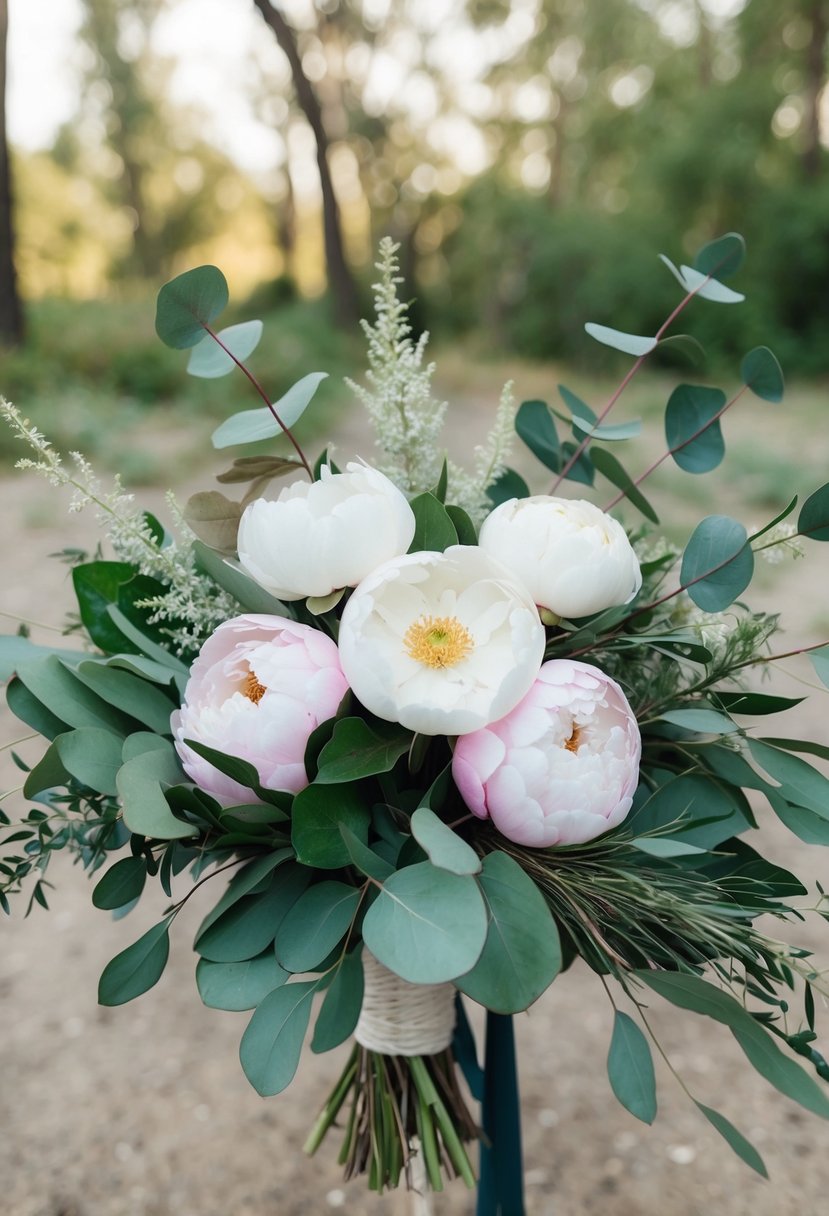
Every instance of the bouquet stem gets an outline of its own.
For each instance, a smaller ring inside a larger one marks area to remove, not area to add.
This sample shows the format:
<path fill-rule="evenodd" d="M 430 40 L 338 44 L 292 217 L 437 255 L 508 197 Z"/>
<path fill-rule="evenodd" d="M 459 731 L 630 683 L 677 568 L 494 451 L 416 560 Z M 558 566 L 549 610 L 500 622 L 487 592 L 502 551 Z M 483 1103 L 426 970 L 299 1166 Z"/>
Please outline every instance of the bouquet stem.
<path fill-rule="evenodd" d="M 480 1135 L 459 1086 L 451 1044 L 454 1020 L 454 991 L 450 985 L 428 986 L 410 984 L 384 969 L 369 955 L 365 956 L 366 992 L 356 1042 L 342 1073 L 318 1117 L 305 1144 L 305 1151 L 313 1155 L 344 1107 L 348 1110 L 339 1161 L 345 1168 L 345 1179 L 366 1172 L 370 1189 L 380 1192 L 398 1186 L 402 1173 L 410 1190 L 442 1191 L 444 1178 L 461 1177 L 470 1189 L 475 1186 L 475 1173 L 465 1145 Z M 421 1054 L 411 1050 L 420 1041 L 426 1047 Z M 432 1014 L 424 1010 L 424 1003 L 435 1005 Z M 411 1005 L 413 1021 L 407 1018 L 407 1005 Z M 379 1038 L 383 1050 L 375 1048 Z"/>

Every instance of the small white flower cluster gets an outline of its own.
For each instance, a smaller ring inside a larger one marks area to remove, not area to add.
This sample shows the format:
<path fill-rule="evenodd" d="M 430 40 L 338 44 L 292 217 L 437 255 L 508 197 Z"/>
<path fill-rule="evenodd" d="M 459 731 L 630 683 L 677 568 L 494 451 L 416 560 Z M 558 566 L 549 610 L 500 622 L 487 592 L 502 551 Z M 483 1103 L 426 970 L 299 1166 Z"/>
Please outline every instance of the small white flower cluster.
<path fill-rule="evenodd" d="M 778 524 L 762 536 L 762 542 L 755 552 L 769 564 L 775 565 L 781 563 L 786 556 L 796 559 L 803 556 L 805 551 L 794 524 L 785 521 Z"/>
<path fill-rule="evenodd" d="M 396 254 L 399 247 L 388 237 L 380 242 L 377 265 L 381 280 L 374 285 L 376 322 L 373 326 L 364 320 L 363 328 L 368 340 L 368 389 L 347 381 L 364 406 L 376 430 L 378 444 L 389 458 L 380 469 L 408 494 L 422 492 L 434 486 L 440 474 L 441 460 L 439 441 L 447 406 L 432 396 L 431 386 L 434 364 L 422 364 L 428 336 L 425 332 L 415 344 L 412 340 L 406 305 L 397 298 L 397 287 L 401 282 Z"/>
<path fill-rule="evenodd" d="M 731 637 L 738 625 L 738 617 L 733 613 L 707 613 L 695 605 L 690 596 L 684 591 L 676 596 L 672 602 L 670 621 L 671 626 L 686 629 L 696 634 L 700 643 L 710 651 L 715 662 L 725 650 Z"/>
<path fill-rule="evenodd" d="M 487 490 L 505 471 L 515 438 L 514 423 L 516 408 L 512 381 L 508 381 L 502 389 L 492 429 L 484 444 L 476 446 L 474 453 L 474 473 L 452 463 L 449 467 L 449 498 L 466 511 L 478 526 L 493 506 L 487 496 Z"/>
<path fill-rule="evenodd" d="M 156 579 L 168 588 L 166 593 L 140 604 L 152 610 L 152 622 L 175 621 L 177 626 L 166 631 L 179 653 L 197 648 L 221 622 L 240 611 L 238 603 L 196 568 L 192 547 L 193 535 L 182 518 L 181 511 L 171 494 L 167 498 L 182 540 L 168 539 L 162 546 L 158 543 L 146 513 L 135 505 L 134 496 L 123 491 L 117 474 L 110 490 L 105 490 L 87 459 L 77 451 L 69 453 L 75 469 L 67 469 L 59 453 L 42 433 L 9 402 L 0 397 L 0 414 L 12 431 L 36 453 L 37 459 L 24 458 L 16 462 L 16 467 L 41 473 L 51 485 L 68 488 L 73 492 L 69 510 L 76 513 L 91 506 L 99 524 L 105 530 L 117 559 L 133 564 L 140 573 Z"/>

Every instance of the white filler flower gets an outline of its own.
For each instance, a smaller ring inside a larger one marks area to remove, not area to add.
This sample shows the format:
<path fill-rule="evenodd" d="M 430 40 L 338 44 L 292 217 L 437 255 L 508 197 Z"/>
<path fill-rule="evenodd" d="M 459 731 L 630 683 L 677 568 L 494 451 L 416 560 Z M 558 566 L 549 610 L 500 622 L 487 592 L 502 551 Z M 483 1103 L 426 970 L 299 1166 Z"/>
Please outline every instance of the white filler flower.
<path fill-rule="evenodd" d="M 240 564 L 257 583 L 282 601 L 326 596 L 336 590 L 355 586 L 382 562 L 407 551 L 415 533 L 415 517 L 403 493 L 384 475 L 364 463 L 350 462 L 343 473 L 332 473 L 328 466 L 322 466 L 320 480 L 314 482 L 298 481 L 283 490 L 275 502 L 257 498 L 243 513 L 237 537 Z"/>
<path fill-rule="evenodd" d="M 623 528 L 614 518 L 586 500 L 571 500 L 547 496 L 533 496 L 525 499 L 512 499 L 500 505 L 485 520 L 480 533 L 479 546 L 500 561 L 527 586 L 536 604 L 564 618 L 580 618 L 629 602 L 642 586 L 638 559 Z"/>
<path fill-rule="evenodd" d="M 502 565 L 476 547 L 458 545 L 441 552 L 419 552 L 388 561 L 360 584 L 344 608 L 339 635 L 341 665 L 356 697 L 371 713 L 426 735 L 457 735 L 478 729 L 505 715 L 523 698 L 535 680 L 543 658 L 545 635 L 536 607 L 527 591 L 514 581 Z"/>

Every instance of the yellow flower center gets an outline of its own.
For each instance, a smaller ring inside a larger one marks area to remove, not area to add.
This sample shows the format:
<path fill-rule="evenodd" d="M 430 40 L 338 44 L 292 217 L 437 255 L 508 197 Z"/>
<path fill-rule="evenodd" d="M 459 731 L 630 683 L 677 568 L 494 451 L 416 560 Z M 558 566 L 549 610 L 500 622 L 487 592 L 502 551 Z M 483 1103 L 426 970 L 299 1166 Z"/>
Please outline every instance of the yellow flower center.
<path fill-rule="evenodd" d="M 252 669 L 248 673 L 241 691 L 249 699 L 257 705 L 266 691 L 266 687 L 260 683 Z"/>
<path fill-rule="evenodd" d="M 572 753 L 576 753 L 579 747 L 581 731 L 579 727 L 574 723 L 572 727 L 572 731 L 570 736 L 564 743 L 565 749 Z"/>
<path fill-rule="evenodd" d="M 468 656 L 474 648 L 473 638 L 467 629 L 455 617 L 443 617 L 437 618 L 431 616 L 422 618 L 409 627 L 403 639 L 409 656 L 428 667 L 438 669 L 454 666 Z"/>

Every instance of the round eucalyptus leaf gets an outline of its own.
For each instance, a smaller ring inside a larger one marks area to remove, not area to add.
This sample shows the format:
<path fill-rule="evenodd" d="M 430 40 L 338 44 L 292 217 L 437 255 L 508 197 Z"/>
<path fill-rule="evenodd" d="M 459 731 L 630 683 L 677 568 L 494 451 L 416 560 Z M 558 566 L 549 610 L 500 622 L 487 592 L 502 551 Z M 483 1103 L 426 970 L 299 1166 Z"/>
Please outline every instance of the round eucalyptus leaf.
<path fill-rule="evenodd" d="M 719 280 L 726 278 L 737 271 L 744 261 L 746 249 L 744 238 L 739 233 L 731 232 L 704 245 L 697 253 L 694 260 L 694 269 L 705 275 L 710 275 Z"/>
<path fill-rule="evenodd" d="M 204 265 L 181 274 L 163 286 L 158 294 L 156 316 L 156 332 L 165 344 L 175 349 L 186 349 L 194 346 L 206 337 L 206 328 L 226 307 L 229 296 L 227 281 L 219 269 L 211 265 Z"/>
<path fill-rule="evenodd" d="M 784 394 L 784 379 L 782 370 L 776 357 L 770 349 L 763 345 L 750 351 L 744 358 L 741 364 L 741 375 L 743 382 L 757 397 L 772 402 L 781 402 Z"/>
<path fill-rule="evenodd" d="M 681 583 L 695 604 L 705 612 L 721 612 L 731 605 L 750 583 L 754 568 L 754 556 L 748 543 L 746 530 L 739 522 L 724 516 L 707 516 L 695 529 L 684 551 L 680 574 Z"/>
<path fill-rule="evenodd" d="M 251 355 L 258 345 L 263 331 L 263 324 L 261 320 L 252 320 L 222 329 L 217 335 L 218 341 L 213 339 L 198 344 L 192 350 L 187 367 L 188 374 L 201 378 L 219 378 L 233 371 L 237 365 L 235 360 L 243 361 Z"/>

